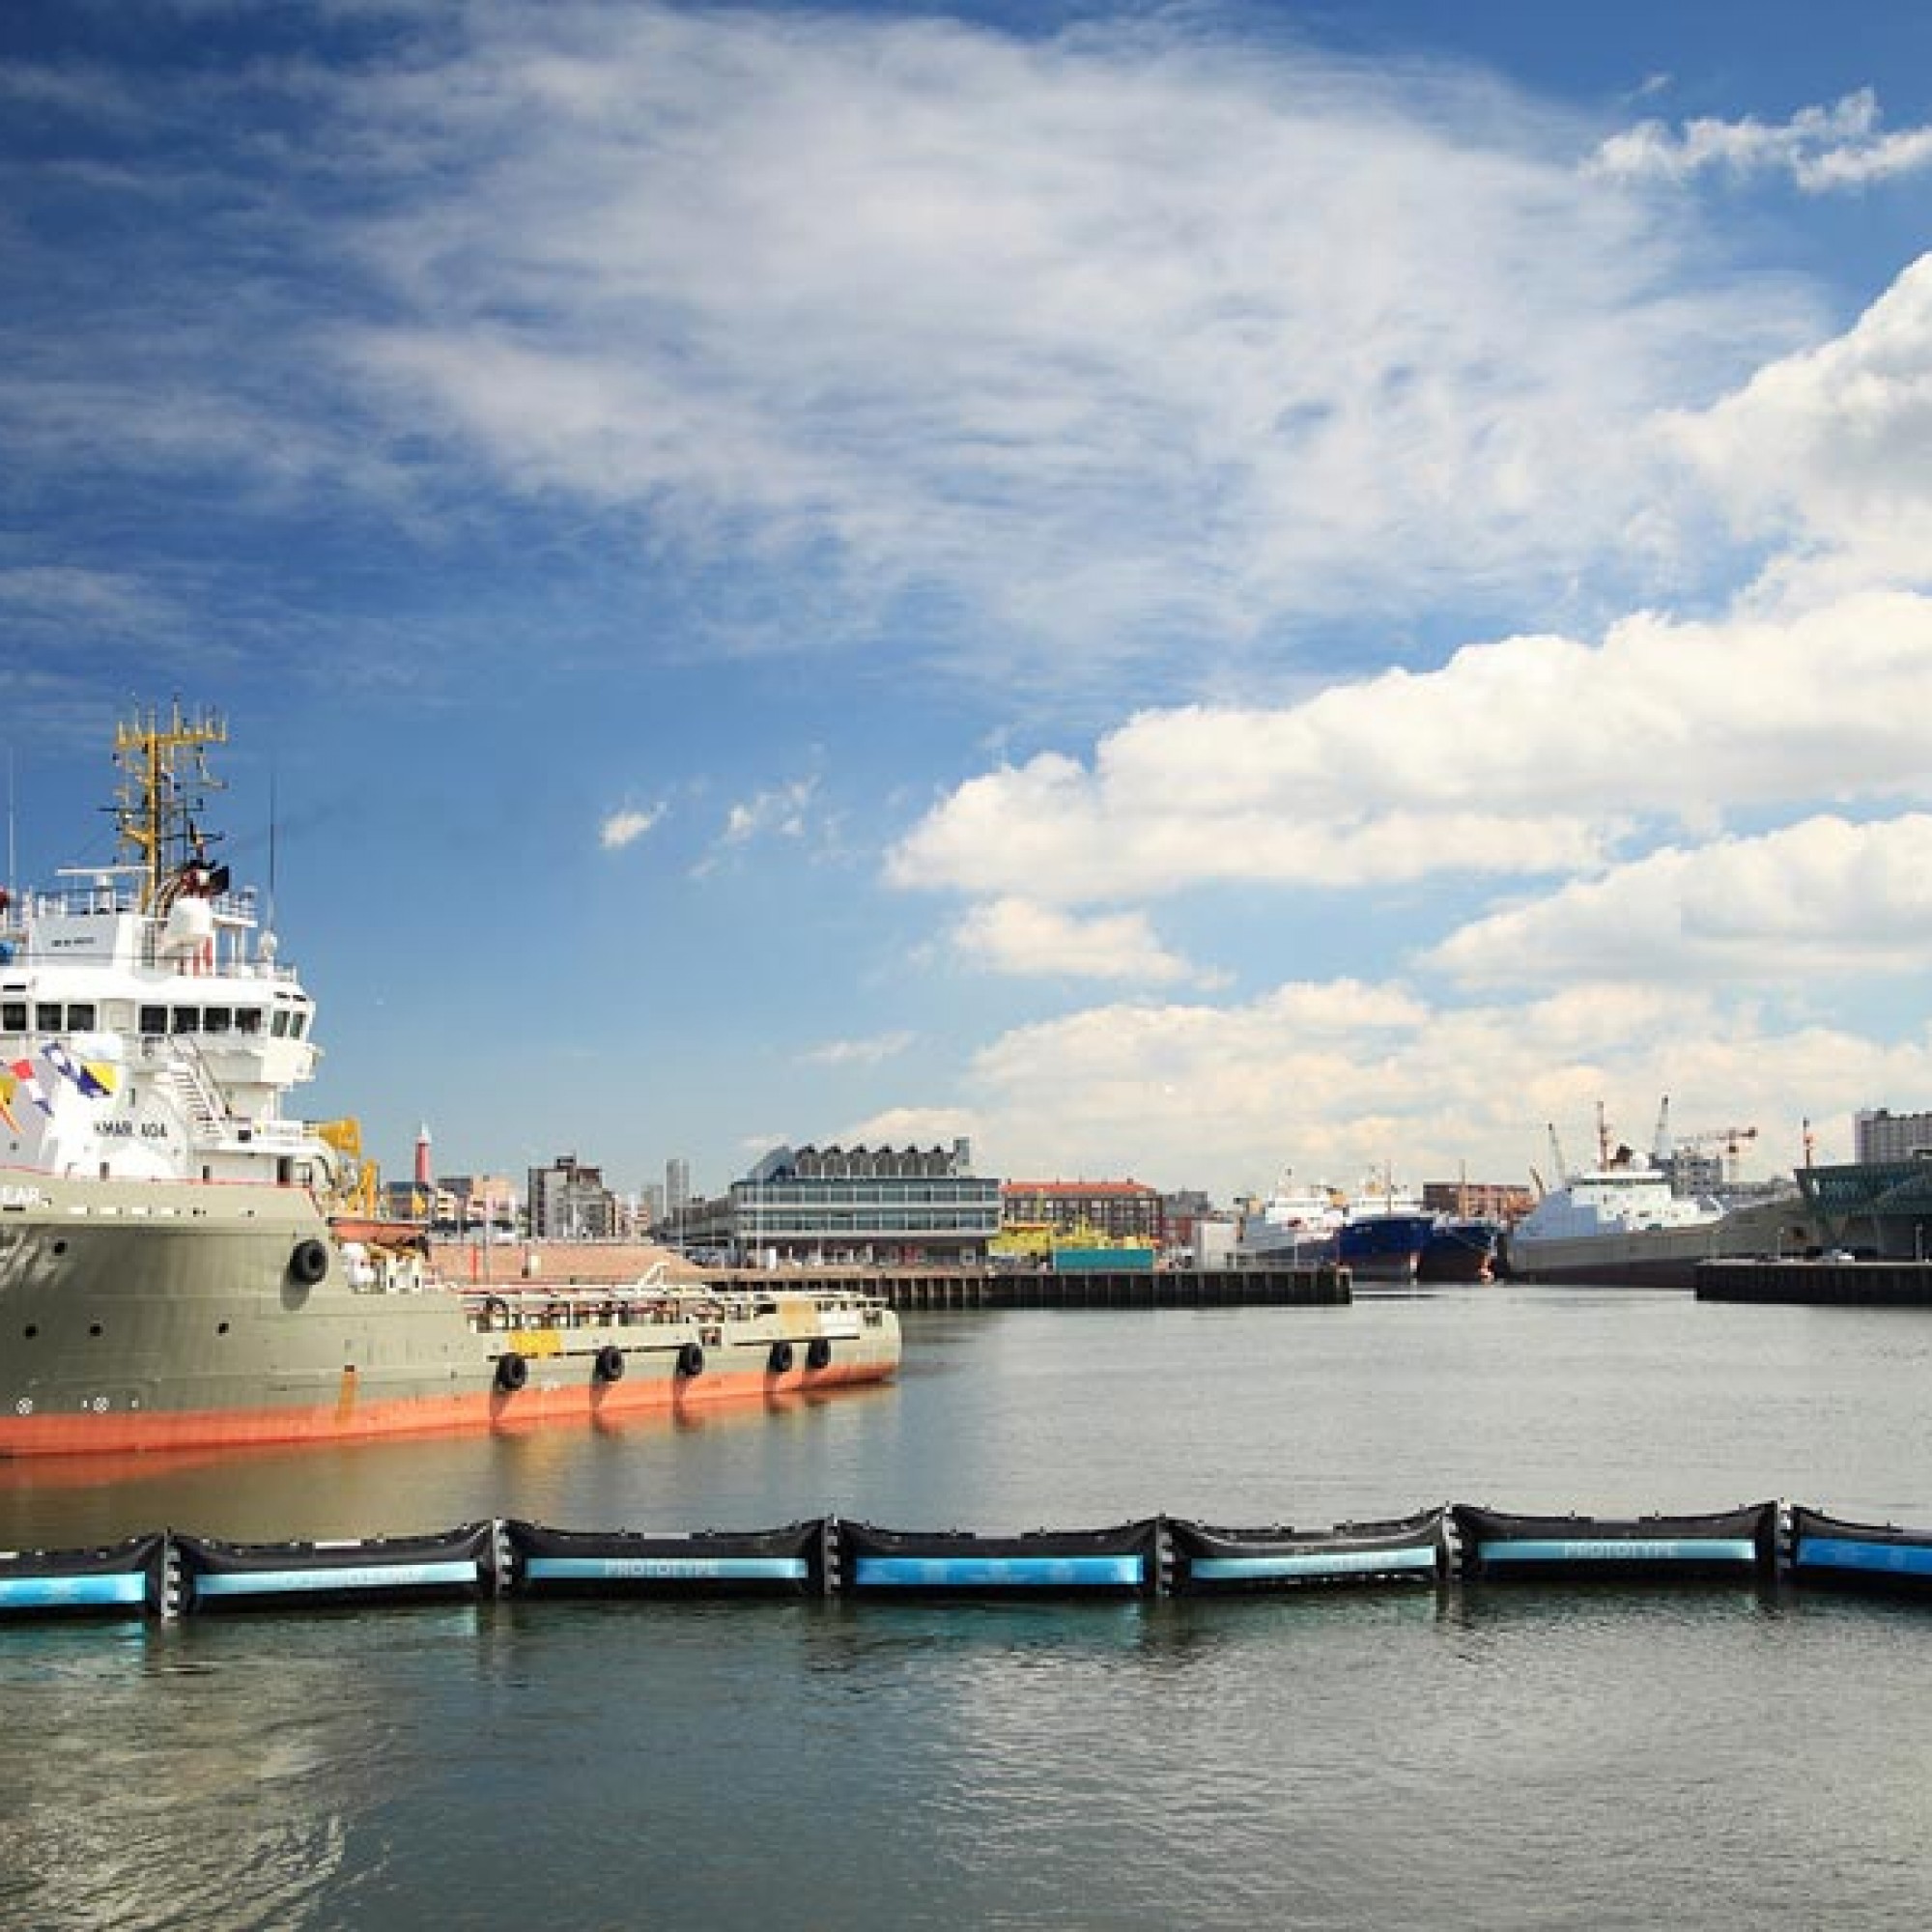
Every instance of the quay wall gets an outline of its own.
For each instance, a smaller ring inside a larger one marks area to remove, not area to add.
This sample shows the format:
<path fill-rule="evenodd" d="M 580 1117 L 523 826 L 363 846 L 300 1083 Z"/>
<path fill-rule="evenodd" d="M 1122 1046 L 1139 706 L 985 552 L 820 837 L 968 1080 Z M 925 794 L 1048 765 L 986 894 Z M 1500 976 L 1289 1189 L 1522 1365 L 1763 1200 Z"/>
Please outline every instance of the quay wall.
<path fill-rule="evenodd" d="M 1834 1261 L 1795 1259 L 1780 1261 L 1723 1260 L 1701 1263 L 1695 1270 L 1694 1290 L 1699 1300 L 1764 1304 L 1895 1306 L 1932 1306 L 1932 1261 Z"/>
<path fill-rule="evenodd" d="M 879 1295 L 897 1310 L 939 1309 L 1301 1306 L 1348 1304 L 1352 1298 L 1350 1272 L 1333 1266 L 1155 1269 L 1009 1270 L 981 1267 L 781 1267 L 770 1270 L 700 1268 L 670 1250 L 645 1242 L 434 1242 L 431 1257 L 442 1278 L 456 1285 L 539 1291 L 571 1284 L 628 1285 L 662 1265 L 664 1280 L 691 1287 L 812 1289 Z"/>
<path fill-rule="evenodd" d="M 1330 1266 L 1293 1268 L 1084 1270 L 1074 1273 L 976 1269 L 891 1270 L 837 1278 L 858 1291 L 882 1295 L 895 1310 L 947 1309 L 1066 1309 L 1345 1305 L 1352 1299 L 1350 1272 Z M 806 1277 L 821 1285 L 828 1276 Z"/>

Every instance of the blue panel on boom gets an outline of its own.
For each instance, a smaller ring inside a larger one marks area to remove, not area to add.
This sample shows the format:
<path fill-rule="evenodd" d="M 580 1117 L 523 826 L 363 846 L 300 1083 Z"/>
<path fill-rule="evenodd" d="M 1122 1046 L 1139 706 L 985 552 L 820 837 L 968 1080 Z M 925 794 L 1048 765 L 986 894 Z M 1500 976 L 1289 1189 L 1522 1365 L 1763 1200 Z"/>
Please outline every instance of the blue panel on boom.
<path fill-rule="evenodd" d="M 1877 1573 L 1932 1576 L 1932 1547 L 1819 1537 L 1803 1537 L 1797 1546 L 1796 1560 L 1802 1566 L 1828 1567 Z"/>
<path fill-rule="evenodd" d="M 896 1557 L 863 1555 L 857 1559 L 853 1580 L 859 1585 L 938 1588 L 958 1587 L 1140 1587 L 1144 1574 L 1143 1558 L 1137 1554 L 1111 1556 L 1070 1557 Z"/>
<path fill-rule="evenodd" d="M 1435 1548 L 1424 1546 L 1376 1550 L 1324 1550 L 1248 1556 L 1194 1558 L 1190 1574 L 1204 1580 L 1236 1581 L 1244 1579 L 1312 1577 L 1383 1574 L 1400 1571 L 1435 1571 L 1437 1559 Z"/>
<path fill-rule="evenodd" d="M 1480 1554 L 1485 1564 L 1606 1562 L 1752 1562 L 1757 1551 L 1749 1539 L 1661 1538 L 1597 1539 L 1599 1540 L 1533 1539 L 1487 1541 L 1480 1545 Z"/>
<path fill-rule="evenodd" d="M 480 1566 L 473 1558 L 457 1561 L 394 1565 L 335 1566 L 295 1570 L 245 1572 L 213 1572 L 197 1576 L 194 1586 L 198 1595 L 242 1597 L 320 1592 L 383 1591 L 425 1587 L 474 1586 L 480 1579 Z"/>
<path fill-rule="evenodd" d="M 770 1580 L 800 1581 L 809 1577 L 809 1565 L 803 1556 L 764 1557 L 574 1557 L 533 1556 L 526 1559 L 525 1572 L 531 1580 L 622 1581 L 631 1579 L 713 1581 Z"/>
<path fill-rule="evenodd" d="M 0 1580 L 0 1609 L 78 1606 L 144 1605 L 148 1583 L 144 1573 L 120 1574 L 57 1576 L 39 1577 L 18 1577 Z"/>

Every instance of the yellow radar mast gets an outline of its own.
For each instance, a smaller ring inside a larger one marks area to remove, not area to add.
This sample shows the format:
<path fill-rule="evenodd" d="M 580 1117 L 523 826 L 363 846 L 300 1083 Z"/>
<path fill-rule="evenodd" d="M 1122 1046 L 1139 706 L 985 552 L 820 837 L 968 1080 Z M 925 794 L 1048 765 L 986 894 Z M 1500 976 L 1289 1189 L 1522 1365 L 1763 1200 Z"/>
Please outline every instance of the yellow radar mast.
<path fill-rule="evenodd" d="M 186 865 L 206 863 L 205 837 L 196 821 L 204 791 L 223 789 L 207 768 L 206 747 L 228 742 L 226 721 L 217 714 L 185 715 L 177 698 L 165 718 L 156 706 L 138 712 L 131 721 L 117 724 L 113 757 L 123 776 L 115 800 L 116 828 L 124 853 L 143 869 L 142 910 L 154 910 L 165 885 Z"/>

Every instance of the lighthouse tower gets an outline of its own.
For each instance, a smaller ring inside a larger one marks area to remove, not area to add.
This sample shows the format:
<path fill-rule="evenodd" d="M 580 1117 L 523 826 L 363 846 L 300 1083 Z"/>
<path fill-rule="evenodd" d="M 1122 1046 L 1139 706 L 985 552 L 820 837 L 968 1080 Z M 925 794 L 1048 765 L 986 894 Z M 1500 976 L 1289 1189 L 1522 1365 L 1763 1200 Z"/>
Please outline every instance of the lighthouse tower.
<path fill-rule="evenodd" d="M 418 1135 L 415 1143 L 414 1182 L 417 1187 L 427 1189 L 432 1181 L 431 1135 L 427 1123 L 419 1125 Z"/>

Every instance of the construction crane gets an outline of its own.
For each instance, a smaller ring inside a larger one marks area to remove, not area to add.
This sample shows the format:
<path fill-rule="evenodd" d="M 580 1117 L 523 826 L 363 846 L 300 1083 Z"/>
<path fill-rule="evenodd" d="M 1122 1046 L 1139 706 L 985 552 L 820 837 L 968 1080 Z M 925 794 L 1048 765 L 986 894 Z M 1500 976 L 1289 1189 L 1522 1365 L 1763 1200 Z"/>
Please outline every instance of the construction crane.
<path fill-rule="evenodd" d="M 1757 1138 L 1758 1130 L 1753 1124 L 1702 1131 L 1678 1137 L 1676 1145 L 1683 1149 L 1718 1148 L 1725 1164 L 1724 1175 L 1725 1179 L 1735 1179 L 1737 1166 L 1744 1144 Z"/>

